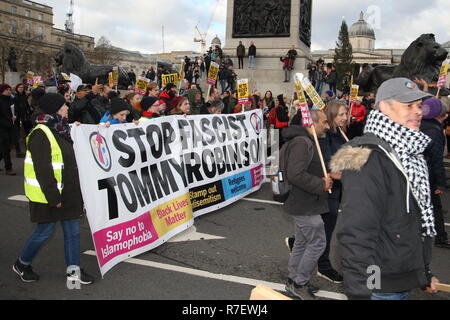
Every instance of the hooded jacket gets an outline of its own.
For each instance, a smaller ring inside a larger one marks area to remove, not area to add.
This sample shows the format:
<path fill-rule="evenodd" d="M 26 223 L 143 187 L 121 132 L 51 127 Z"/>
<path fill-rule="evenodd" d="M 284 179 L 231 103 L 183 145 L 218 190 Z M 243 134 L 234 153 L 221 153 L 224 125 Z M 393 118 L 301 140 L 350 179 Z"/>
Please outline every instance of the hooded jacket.
<path fill-rule="evenodd" d="M 370 133 L 354 139 L 342 147 L 331 160 L 331 172 L 342 172 L 343 194 L 340 213 L 331 244 L 330 259 L 335 269 L 344 276 L 344 288 L 350 299 L 370 299 L 372 292 L 392 293 L 401 292 L 428 285 L 432 277 L 429 267 L 431 259 L 431 238 L 422 238 L 420 222 L 420 208 L 411 191 L 407 176 L 393 149 L 387 143 Z M 380 281 L 373 289 L 369 289 L 368 284 L 373 273 L 373 265 L 380 270 Z"/>
<path fill-rule="evenodd" d="M 282 130 L 283 137 L 288 145 L 287 147 L 287 172 L 286 176 L 291 188 L 288 198 L 284 204 L 284 211 L 290 215 L 299 216 L 309 216 L 322 214 L 328 212 L 328 208 L 327 193 L 323 190 L 325 185 L 319 156 L 316 148 L 313 139 L 304 127 L 293 125 Z"/>

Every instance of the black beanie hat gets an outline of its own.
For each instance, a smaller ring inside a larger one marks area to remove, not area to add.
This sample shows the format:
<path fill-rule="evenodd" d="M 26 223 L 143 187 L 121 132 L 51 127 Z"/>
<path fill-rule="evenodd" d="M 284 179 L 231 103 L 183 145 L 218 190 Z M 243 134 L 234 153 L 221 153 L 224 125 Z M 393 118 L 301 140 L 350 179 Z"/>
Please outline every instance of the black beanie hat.
<path fill-rule="evenodd" d="M 38 101 L 42 96 L 46 93 L 44 89 L 40 88 L 36 88 L 31 91 L 31 94 L 32 98 Z"/>
<path fill-rule="evenodd" d="M 47 114 L 54 114 L 58 112 L 59 110 L 66 102 L 65 97 L 58 93 L 46 93 L 39 99 L 39 103 L 38 105 L 42 111 L 46 113 Z"/>
<path fill-rule="evenodd" d="M 150 107 L 158 100 L 160 99 L 156 97 L 144 97 L 141 101 L 141 105 L 142 109 L 146 111 Z"/>
<path fill-rule="evenodd" d="M 111 115 L 113 115 L 125 110 L 126 110 L 130 111 L 130 107 L 125 100 L 117 97 L 112 99 L 111 100 L 110 106 L 111 105 L 110 111 Z"/>

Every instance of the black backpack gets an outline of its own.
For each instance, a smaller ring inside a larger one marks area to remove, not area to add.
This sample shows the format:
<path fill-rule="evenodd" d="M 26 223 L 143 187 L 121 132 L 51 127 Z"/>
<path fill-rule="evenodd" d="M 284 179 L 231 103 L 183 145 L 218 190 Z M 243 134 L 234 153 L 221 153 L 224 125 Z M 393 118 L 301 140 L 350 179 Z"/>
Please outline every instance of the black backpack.
<path fill-rule="evenodd" d="M 312 142 L 308 138 L 304 136 L 298 136 L 285 143 L 281 149 L 279 155 L 279 162 L 278 169 L 276 166 L 272 167 L 272 171 L 275 174 L 271 176 L 271 180 L 273 196 L 274 201 L 284 203 L 288 199 L 291 188 L 287 178 L 287 167 L 289 156 L 291 149 L 292 141 L 299 138 L 304 139 L 311 148 Z M 312 162 L 312 156 L 310 160 Z"/>

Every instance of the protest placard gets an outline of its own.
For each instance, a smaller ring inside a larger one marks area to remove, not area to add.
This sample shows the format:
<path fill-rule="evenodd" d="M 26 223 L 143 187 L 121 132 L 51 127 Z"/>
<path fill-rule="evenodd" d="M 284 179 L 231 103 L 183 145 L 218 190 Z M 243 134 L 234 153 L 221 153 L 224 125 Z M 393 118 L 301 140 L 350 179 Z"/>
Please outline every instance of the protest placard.
<path fill-rule="evenodd" d="M 250 103 L 249 94 L 249 83 L 248 79 L 241 79 L 237 81 L 238 91 L 238 103 L 241 104 L 248 104 Z"/>
<path fill-rule="evenodd" d="M 219 67 L 219 65 L 215 62 L 211 62 L 208 74 L 207 80 L 207 84 L 213 86 L 215 85 L 218 77 Z"/>
<path fill-rule="evenodd" d="M 145 96 L 147 89 L 148 83 L 149 85 L 150 80 L 144 77 L 138 77 L 136 82 L 134 92 L 142 96 Z"/>
<path fill-rule="evenodd" d="M 164 88 L 167 84 L 171 83 L 177 85 L 179 80 L 179 75 L 178 73 L 175 73 L 171 74 L 166 74 L 161 76 L 162 81 L 162 85 Z"/>

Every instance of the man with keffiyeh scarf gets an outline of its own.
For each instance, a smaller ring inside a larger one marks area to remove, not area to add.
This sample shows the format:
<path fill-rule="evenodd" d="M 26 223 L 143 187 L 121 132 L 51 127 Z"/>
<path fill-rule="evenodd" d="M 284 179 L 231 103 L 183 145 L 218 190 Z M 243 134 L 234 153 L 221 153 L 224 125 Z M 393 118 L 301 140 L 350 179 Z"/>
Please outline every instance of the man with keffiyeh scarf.
<path fill-rule="evenodd" d="M 350 299 L 393 300 L 408 299 L 411 289 L 423 288 L 429 292 L 436 292 L 435 283 L 439 282 L 430 271 L 432 237 L 435 232 L 427 165 L 423 153 L 430 140 L 427 136 L 419 131 L 422 117 L 421 105 L 422 99 L 431 96 L 421 91 L 413 81 L 405 78 L 395 78 L 382 83 L 377 94 L 376 109 L 371 112 L 367 120 L 364 135 L 351 141 L 336 153 L 331 162 L 331 171 L 342 173 L 343 195 L 341 209 L 332 245 L 334 267 L 343 272 L 345 292 Z"/>

